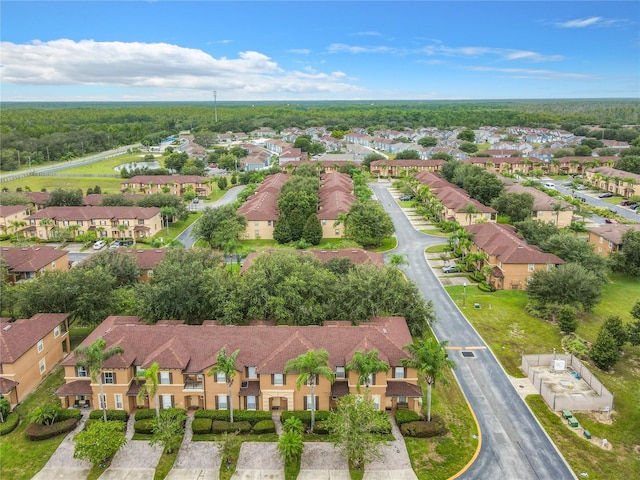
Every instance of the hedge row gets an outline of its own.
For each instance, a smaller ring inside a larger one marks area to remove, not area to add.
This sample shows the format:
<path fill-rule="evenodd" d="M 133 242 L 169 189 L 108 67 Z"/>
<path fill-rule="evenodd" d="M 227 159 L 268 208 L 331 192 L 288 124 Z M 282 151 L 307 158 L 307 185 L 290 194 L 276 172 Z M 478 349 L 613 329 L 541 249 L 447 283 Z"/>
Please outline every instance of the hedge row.
<path fill-rule="evenodd" d="M 421 419 L 419 414 L 413 411 L 409 410 L 396 410 L 395 415 L 395 420 L 397 425 L 400 426 L 405 423 L 417 421 Z"/>
<path fill-rule="evenodd" d="M 244 421 L 248 422 L 253 426 L 263 420 L 271 420 L 272 418 L 271 412 L 265 411 L 234 410 L 234 423 L 237 421 Z M 227 410 L 196 410 L 194 414 L 194 419 L 205 418 L 215 421 L 230 421 L 230 412 Z"/>
<path fill-rule="evenodd" d="M 222 433 L 226 432 L 231 433 L 235 432 L 246 433 L 251 431 L 256 434 L 271 433 L 275 433 L 275 425 L 273 420 L 262 420 L 258 422 L 252 427 L 249 421 L 235 421 L 232 423 L 221 420 L 212 420 L 208 418 L 195 418 L 192 423 L 192 427 L 193 434 L 198 435 L 213 433 Z"/>
<path fill-rule="evenodd" d="M 423 421 L 417 421 L 404 423 L 400 426 L 400 430 L 403 436 L 422 438 L 428 438 L 442 435 L 445 431 L 445 425 L 443 420 L 437 416 L 432 416 L 431 422 Z"/>
<path fill-rule="evenodd" d="M 233 423 L 225 421 L 214 420 L 212 423 L 211 432 L 215 434 L 228 432 L 227 433 L 237 432 L 242 433 L 247 433 L 251 431 L 251 424 L 247 421 L 234 421 Z"/>
<path fill-rule="evenodd" d="M 294 417 L 297 418 L 304 424 L 310 428 L 311 422 L 311 411 L 283 411 L 281 414 L 281 420 L 283 424 L 288 418 Z M 329 417 L 329 411 L 320 410 L 315 412 L 315 421 L 319 422 L 327 420 Z"/>
<path fill-rule="evenodd" d="M 66 420 L 71 419 L 75 419 L 80 420 L 82 413 L 80 410 L 74 409 L 60 409 L 56 415 L 55 423 Z"/>
<path fill-rule="evenodd" d="M 147 418 L 140 420 L 136 420 L 134 424 L 134 429 L 135 433 L 144 434 L 153 434 L 153 430 L 155 425 L 155 418 Z"/>
<path fill-rule="evenodd" d="M 7 415 L 4 423 L 0 423 L 0 436 L 5 435 L 13 431 L 20 423 L 20 418 L 17 412 L 12 412 Z"/>
<path fill-rule="evenodd" d="M 73 430 L 79 421 L 79 418 L 69 418 L 64 420 L 55 422 L 51 425 L 44 425 L 33 423 L 28 424 L 26 428 L 25 434 L 28 439 L 32 441 L 37 441 L 55 437 L 61 434 L 65 434 Z"/>
<path fill-rule="evenodd" d="M 123 410 L 106 410 L 107 421 L 116 421 L 127 422 L 129 417 L 128 413 Z M 103 414 L 102 410 L 94 410 L 89 414 L 89 419 L 94 420 L 103 420 Z"/>
<path fill-rule="evenodd" d="M 156 413 L 155 409 L 145 408 L 141 409 L 138 409 L 135 414 L 134 418 L 136 421 L 140 420 L 151 419 L 155 417 Z"/>

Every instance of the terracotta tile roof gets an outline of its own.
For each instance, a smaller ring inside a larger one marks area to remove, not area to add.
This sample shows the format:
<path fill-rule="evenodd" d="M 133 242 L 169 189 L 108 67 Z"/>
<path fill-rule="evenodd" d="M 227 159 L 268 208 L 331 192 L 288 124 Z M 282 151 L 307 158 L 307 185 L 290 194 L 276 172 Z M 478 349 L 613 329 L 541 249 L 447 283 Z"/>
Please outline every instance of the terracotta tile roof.
<path fill-rule="evenodd" d="M 338 398 L 346 396 L 350 393 L 349 389 L 348 380 L 338 380 L 333 383 L 331 387 L 331 396 Z"/>
<path fill-rule="evenodd" d="M 620 179 L 629 178 L 633 179 L 636 184 L 640 183 L 640 175 L 609 167 L 604 166 L 586 170 L 589 172 L 598 173 L 604 176 L 612 178 L 615 177 L 619 177 Z"/>
<path fill-rule="evenodd" d="M 609 241 L 616 245 L 622 245 L 622 237 L 626 231 L 631 230 L 640 231 L 640 224 L 632 224 L 628 225 L 622 224 L 606 224 L 595 227 L 588 228 L 588 231 Z"/>
<path fill-rule="evenodd" d="M 160 213 L 160 208 L 154 207 L 121 206 L 115 207 L 94 207 L 72 206 L 70 207 L 48 207 L 29 216 L 26 220 L 37 220 L 47 218 L 54 220 L 87 221 L 94 219 L 111 219 L 115 220 L 122 219 L 149 219 Z"/>
<path fill-rule="evenodd" d="M 29 319 L 21 319 L 11 323 L 3 321 L 0 325 L 0 358 L 3 363 L 13 363 L 65 320 L 69 314 L 65 313 L 40 313 L 33 316 Z"/>
<path fill-rule="evenodd" d="M 432 172 L 426 171 L 422 171 L 414 173 L 414 177 L 421 183 L 430 187 L 433 189 L 447 187 L 447 186 L 454 187 L 455 185 L 449 182 L 438 175 Z"/>
<path fill-rule="evenodd" d="M 266 190 L 268 191 L 257 192 L 247 199 L 247 201 L 238 208 L 237 213 L 244 216 L 249 221 L 269 220 L 276 221 L 279 215 L 279 210 L 277 204 L 277 192 Z"/>
<path fill-rule="evenodd" d="M 398 366 L 401 358 L 408 358 L 402 346 L 411 343 L 412 339 L 404 318 L 398 317 L 377 318 L 356 326 L 347 325 L 305 326 L 254 326 L 188 325 L 148 325 L 141 323 L 137 317 L 108 317 L 81 345 L 90 345 L 98 336 L 104 338 L 108 347 L 120 344 L 125 354 L 111 357 L 104 364 L 104 368 L 124 368 L 141 365 L 152 358 L 159 363 L 161 368 L 175 368 L 186 363 L 184 371 L 190 373 L 205 373 L 216 361 L 217 352 L 224 346 L 229 353 L 239 348 L 236 366 L 240 372 L 249 366 L 256 366 L 259 373 L 283 373 L 286 361 L 312 349 L 326 348 L 329 353 L 329 365 L 333 370 L 337 366 L 344 366 L 351 358 L 354 348 L 362 345 L 378 349 L 381 358 L 386 358 L 391 366 Z M 71 353 L 61 364 L 65 365 L 76 365 L 75 355 Z"/>
<path fill-rule="evenodd" d="M 77 380 L 65 384 L 60 387 L 55 393 L 56 396 L 63 397 L 81 395 L 92 395 L 91 380 Z"/>
<path fill-rule="evenodd" d="M 47 246 L 41 246 L 37 247 L 0 247 L 0 255 L 6 263 L 9 271 L 16 273 L 31 272 L 37 272 L 55 261 L 66 261 L 68 252 L 64 250 L 58 250 L 53 247 Z"/>
<path fill-rule="evenodd" d="M 352 193 L 339 190 L 336 190 L 331 192 L 321 192 L 319 198 L 319 210 L 317 214 L 319 219 L 330 220 L 335 220 L 340 213 L 347 214 L 351 207 L 356 201 L 356 197 Z"/>
<path fill-rule="evenodd" d="M 166 257 L 167 251 L 166 249 L 144 249 L 136 250 L 130 249 L 132 250 L 126 250 L 126 253 L 134 256 L 136 260 L 137 266 L 142 270 L 148 270 L 152 269 Z"/>
<path fill-rule="evenodd" d="M 510 193 L 518 193 L 516 194 L 529 193 L 534 197 L 534 202 L 533 207 L 534 211 L 554 211 L 554 205 L 560 202 L 562 206 L 562 210 L 568 210 L 572 209 L 572 205 L 562 199 L 550 196 L 534 187 L 529 187 L 514 183 L 515 184 L 505 186 L 505 192 Z"/>
<path fill-rule="evenodd" d="M 548 253 L 542 252 L 538 247 L 529 245 L 515 233 L 513 227 L 505 225 L 486 222 L 488 223 L 480 223 L 464 227 L 467 231 L 474 234 L 473 243 L 480 249 L 490 255 L 496 257 L 504 264 L 551 264 L 556 265 L 565 263 L 557 256 Z"/>
<path fill-rule="evenodd" d="M 0 377 L 0 394 L 7 394 L 13 390 L 20 383 L 10 379 L 2 377 Z"/>
<path fill-rule="evenodd" d="M 434 192 L 437 198 L 442 202 L 444 206 L 457 212 L 461 212 L 463 210 L 470 204 L 474 206 L 480 213 L 496 213 L 496 210 L 490 207 L 484 205 L 472 198 L 463 190 L 457 187 L 451 187 L 448 186 L 439 188 Z"/>
<path fill-rule="evenodd" d="M 0 205 L 0 217 L 7 217 L 19 213 L 28 211 L 29 207 L 24 205 Z"/>
<path fill-rule="evenodd" d="M 246 381 L 246 387 L 241 387 L 239 394 L 241 396 L 260 396 L 260 381 Z"/>
<path fill-rule="evenodd" d="M 412 384 L 404 381 L 394 380 L 387 380 L 386 397 L 397 397 L 401 396 L 410 397 L 416 397 L 421 398 L 423 395 L 421 388 L 417 385 Z"/>
<path fill-rule="evenodd" d="M 42 205 L 46 204 L 49 199 L 49 195 L 50 196 L 48 192 L 23 192 L 21 193 L 29 198 L 30 198 L 34 205 Z"/>

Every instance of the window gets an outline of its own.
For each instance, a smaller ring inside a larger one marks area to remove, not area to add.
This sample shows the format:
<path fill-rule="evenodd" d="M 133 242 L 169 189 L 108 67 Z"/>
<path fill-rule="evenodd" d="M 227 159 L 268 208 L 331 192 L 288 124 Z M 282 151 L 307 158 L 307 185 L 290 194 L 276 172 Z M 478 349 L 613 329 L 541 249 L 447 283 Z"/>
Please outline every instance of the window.
<path fill-rule="evenodd" d="M 528 263 L 528 270 L 529 272 L 533 272 L 534 270 L 535 265 L 530 263 L 529 265 Z"/>
<path fill-rule="evenodd" d="M 124 220 L 123 219 L 122 224 L 128 227 L 129 226 L 129 222 L 128 220 Z"/>
<path fill-rule="evenodd" d="M 77 373 L 77 377 L 87 377 L 88 375 L 87 368 L 84 366 L 78 366 L 76 367 Z"/>
<path fill-rule="evenodd" d="M 100 407 L 101 409 L 105 409 L 107 408 L 106 395 L 99 395 L 99 401 Z"/>
<path fill-rule="evenodd" d="M 267 224 L 270 228 L 272 226 L 272 222 L 273 221 L 269 220 L 268 219 Z"/>
<path fill-rule="evenodd" d="M 39 361 L 39 370 L 42 375 L 45 372 L 46 368 L 46 362 L 44 358 Z"/>
<path fill-rule="evenodd" d="M 604 242 L 604 238 L 603 237 L 599 237 L 599 243 L 603 243 Z"/>
<path fill-rule="evenodd" d="M 257 397 L 255 396 L 247 396 L 246 399 L 246 409 L 249 410 L 256 410 L 257 408 Z"/>
<path fill-rule="evenodd" d="M 138 219 L 138 225 L 144 225 L 144 219 Z"/>
<path fill-rule="evenodd" d="M 250 366 L 248 367 L 247 368 L 247 378 L 253 379 L 257 379 L 258 377 L 257 372 L 257 368 L 254 366 Z"/>
<path fill-rule="evenodd" d="M 37 349 L 38 353 L 42 352 L 44 348 L 44 345 L 43 340 L 39 340 L 37 344 Z"/>
<path fill-rule="evenodd" d="M 54 337 L 57 338 L 60 336 L 60 327 L 58 326 L 54 328 Z M 55 265 L 54 266 L 55 268 Z"/>
<path fill-rule="evenodd" d="M 326 220 L 322 220 L 321 223 L 323 226 L 326 225 Z"/>
<path fill-rule="evenodd" d="M 174 403 L 173 395 L 168 395 L 164 394 L 166 395 L 161 395 L 161 408 L 165 409 L 173 407 Z"/>
<path fill-rule="evenodd" d="M 226 376 L 224 372 L 217 372 L 216 375 L 216 382 L 219 383 L 226 383 Z"/>
<path fill-rule="evenodd" d="M 608 242 L 609 249 L 612 249 L 613 247 L 613 242 L 611 241 Z"/>
<path fill-rule="evenodd" d="M 285 384 L 284 375 L 282 374 L 273 374 L 272 377 L 272 384 L 275 385 L 283 385 Z"/>
<path fill-rule="evenodd" d="M 310 396 L 304 396 L 304 410 L 313 410 L 311 409 L 318 410 L 319 408 L 319 397 L 315 395 L 315 403 L 312 401 L 313 397 L 309 395 Z"/>
<path fill-rule="evenodd" d="M 77 223 L 77 225 L 82 226 L 83 222 L 80 220 L 78 220 Z"/>
<path fill-rule="evenodd" d="M 56 267 L 56 263 L 54 260 L 51 265 L 54 270 Z"/>
<path fill-rule="evenodd" d="M 123 409 L 123 399 L 122 394 L 115 394 L 114 397 L 115 408 L 118 409 Z"/>
<path fill-rule="evenodd" d="M 338 366 L 337 368 L 336 366 L 336 370 L 335 374 L 336 378 L 340 378 L 342 379 L 346 378 L 345 366 Z"/>
<path fill-rule="evenodd" d="M 398 399 L 398 404 L 407 404 L 408 402 L 408 398 L 405 396 L 399 396 Z"/>
<path fill-rule="evenodd" d="M 254 226 L 257 227 L 259 226 L 259 221 L 254 221 Z"/>
<path fill-rule="evenodd" d="M 375 374 L 370 374 L 367 380 L 368 385 L 375 385 Z"/>
<path fill-rule="evenodd" d="M 394 370 L 394 378 L 402 379 L 405 378 L 405 368 L 403 367 L 395 367 Z"/>
<path fill-rule="evenodd" d="M 340 230 L 338 229 L 336 229 L 335 232 L 336 235 L 340 235 Z"/>
<path fill-rule="evenodd" d="M 170 372 L 166 372 L 162 371 L 159 374 L 159 380 L 160 384 L 171 384 L 172 382 L 172 376 Z"/>
<path fill-rule="evenodd" d="M 254 230 L 254 236 L 256 239 L 260 237 L 260 235 L 259 230 Z"/>
<path fill-rule="evenodd" d="M 221 410 L 225 410 L 228 409 L 228 401 L 227 403 L 228 398 L 227 395 L 217 395 L 216 397 L 217 409 Z"/>
<path fill-rule="evenodd" d="M 113 372 L 104 372 L 103 375 L 103 383 L 106 384 L 115 384 L 115 373 Z"/>
<path fill-rule="evenodd" d="M 379 395 L 375 395 L 371 397 L 374 404 L 374 406 L 376 410 L 380 410 L 380 397 Z"/>

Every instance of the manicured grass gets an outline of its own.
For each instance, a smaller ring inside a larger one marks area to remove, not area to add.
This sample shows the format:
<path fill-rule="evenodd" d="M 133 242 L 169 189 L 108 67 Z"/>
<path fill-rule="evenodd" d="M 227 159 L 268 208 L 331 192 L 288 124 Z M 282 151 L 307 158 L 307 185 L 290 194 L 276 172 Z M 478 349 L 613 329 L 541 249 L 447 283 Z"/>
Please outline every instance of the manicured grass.
<path fill-rule="evenodd" d="M 448 244 L 438 244 L 440 245 L 436 245 L 428 247 L 425 250 L 426 253 L 439 253 L 450 252 L 451 250 Z"/>
<path fill-rule="evenodd" d="M 115 167 L 124 164 L 144 161 L 144 157 L 147 153 L 140 153 L 138 154 L 129 154 L 106 159 L 89 164 L 82 165 L 64 170 L 65 173 L 74 174 L 114 174 L 119 175 L 119 171 L 115 170 Z M 167 157 L 158 156 L 153 159 L 161 164 L 159 165 L 164 165 L 164 158 Z"/>
<path fill-rule="evenodd" d="M 407 447 L 413 468 L 418 478 L 431 480 L 446 479 L 458 472 L 471 460 L 478 446 L 477 437 L 478 433 L 477 426 L 467 403 L 451 371 L 447 370 L 446 375 L 450 385 L 444 386 L 441 382 L 433 389 L 432 398 L 432 414 L 438 415 L 444 419 L 447 431 L 444 436 L 431 438 L 415 438 L 405 437 L 405 443 Z"/>
<path fill-rule="evenodd" d="M 367 249 L 374 252 L 384 252 L 392 250 L 397 247 L 397 238 L 395 237 L 388 237 L 383 240 L 381 245 L 378 247 L 371 249 Z"/>
<path fill-rule="evenodd" d="M 169 223 L 168 234 L 166 227 L 164 228 L 151 238 L 155 239 L 164 239 L 164 244 L 166 244 L 173 240 L 189 226 L 195 222 L 203 214 L 200 212 L 195 212 L 190 214 L 186 220 L 181 220 L 173 223 Z M 145 244 L 139 244 L 136 248 L 140 247 L 145 248 Z"/>
<path fill-rule="evenodd" d="M 300 471 L 301 461 L 301 457 L 300 457 L 292 461 L 285 460 L 284 464 L 284 468 L 285 480 L 296 480 L 298 476 Z"/>
<path fill-rule="evenodd" d="M 35 442 L 28 440 L 25 435 L 28 414 L 36 407 L 43 404 L 58 400 L 54 393 L 64 382 L 64 370 L 60 367 L 56 367 L 44 381 L 17 409 L 21 417 L 21 424 L 10 434 L 0 437 L 0 457 L 1 461 L 0 478 L 15 480 L 28 480 L 41 470 L 67 434 L 49 439 Z"/>
<path fill-rule="evenodd" d="M 48 192 L 57 189 L 81 189 L 85 195 L 88 188 L 93 188 L 97 185 L 100 187 L 103 194 L 113 194 L 120 193 L 122 178 L 88 177 L 69 177 L 47 176 L 30 176 L 10 181 L 2 182 L 2 188 L 6 188 L 12 192 L 19 188 L 26 190 L 27 186 L 31 191 L 38 192 L 45 188 Z"/>
<path fill-rule="evenodd" d="M 420 230 L 420 232 L 426 234 L 436 236 L 444 237 L 448 237 L 451 235 L 448 233 L 446 233 L 439 229 L 435 228 L 433 229 L 428 229 Z"/>
<path fill-rule="evenodd" d="M 162 454 L 156 467 L 156 470 L 154 476 L 154 480 L 161 480 L 165 479 L 169 472 L 172 468 L 178 455 L 179 449 L 177 449 L 172 453 L 167 453 L 165 448 Z"/>

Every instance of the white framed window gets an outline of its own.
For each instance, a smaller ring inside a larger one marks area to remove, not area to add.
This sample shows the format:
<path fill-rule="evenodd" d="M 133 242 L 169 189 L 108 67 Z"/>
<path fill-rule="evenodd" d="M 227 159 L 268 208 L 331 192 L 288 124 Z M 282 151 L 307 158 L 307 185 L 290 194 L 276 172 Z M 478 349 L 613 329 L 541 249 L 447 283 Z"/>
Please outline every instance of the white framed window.
<path fill-rule="evenodd" d="M 246 406 L 247 410 L 257 410 L 257 397 L 255 396 L 247 396 L 246 399 Z"/>
<path fill-rule="evenodd" d="M 367 380 L 368 385 L 375 385 L 375 374 L 370 374 Z"/>
<path fill-rule="evenodd" d="M 227 399 L 228 401 L 227 395 L 217 395 L 217 408 L 220 410 L 224 410 L 228 409 L 228 404 Z"/>
<path fill-rule="evenodd" d="M 318 410 L 319 408 L 318 403 L 319 405 L 319 397 L 315 395 L 315 404 L 313 401 L 313 397 L 310 395 L 305 395 L 304 398 L 304 410 L 310 411 L 311 410 Z"/>
<path fill-rule="evenodd" d="M 253 366 L 249 366 L 248 368 L 247 366 L 247 378 L 253 379 L 257 379 L 258 378 L 257 371 L 257 367 Z"/>
<path fill-rule="evenodd" d="M 52 268 L 55 269 L 56 267 L 56 263 L 54 260 L 51 264 Z M 82 232 L 79 232 L 80 235 Z"/>
<path fill-rule="evenodd" d="M 254 226 L 257 227 L 259 226 L 259 221 L 254 221 Z"/>
<path fill-rule="evenodd" d="M 394 370 L 394 378 L 402 379 L 405 378 L 405 371 L 404 367 L 395 367 Z"/>
<path fill-rule="evenodd" d="M 323 226 L 326 225 L 326 220 L 322 220 L 321 223 Z"/>
<path fill-rule="evenodd" d="M 77 366 L 77 377 L 86 377 L 88 376 L 88 372 L 86 367 L 84 366 Z"/>
<path fill-rule="evenodd" d="M 340 230 L 338 229 L 336 229 L 335 232 L 336 235 L 340 235 Z"/>
<path fill-rule="evenodd" d="M 161 408 L 165 409 L 174 407 L 173 406 L 173 395 L 169 395 L 165 394 L 160 396 L 161 400 Z"/>
<path fill-rule="evenodd" d="M 106 395 L 99 395 L 99 401 L 100 407 L 101 409 L 105 409 L 107 408 Z"/>
<path fill-rule="evenodd" d="M 530 263 L 529 265 L 528 263 L 528 270 L 529 272 L 533 272 L 535 267 L 535 265 Z"/>
<path fill-rule="evenodd" d="M 604 243 L 604 239 L 603 237 L 599 237 L 599 243 Z"/>
<path fill-rule="evenodd" d="M 37 349 L 38 353 L 42 352 L 44 348 L 44 344 L 43 340 L 39 340 L 37 344 Z"/>
<path fill-rule="evenodd" d="M 335 377 L 338 378 L 342 379 L 346 378 L 346 374 L 345 367 L 343 366 L 337 366 L 336 369 L 335 373 Z"/>
<path fill-rule="evenodd" d="M 602 254 L 602 248 L 600 247 L 598 247 L 598 254 Z"/>
<path fill-rule="evenodd" d="M 159 374 L 159 380 L 160 384 L 171 384 L 172 382 L 172 377 L 170 372 L 161 371 Z"/>
<path fill-rule="evenodd" d="M 373 403 L 376 410 L 380 410 L 380 396 L 378 395 L 373 395 L 372 398 Z"/>
<path fill-rule="evenodd" d="M 123 409 L 123 398 L 122 394 L 115 394 L 114 396 L 114 400 L 115 408 L 118 409 Z"/>
<path fill-rule="evenodd" d="M 284 375 L 282 374 L 273 374 L 272 379 L 272 384 L 275 385 L 284 385 Z"/>
<path fill-rule="evenodd" d="M 107 384 L 115 384 L 115 376 L 114 372 L 104 372 L 103 374 L 104 382 L 102 383 Z"/>
<path fill-rule="evenodd" d="M 39 361 L 39 368 L 40 374 L 43 374 L 46 370 L 46 362 L 44 358 Z"/>
<path fill-rule="evenodd" d="M 613 242 L 611 241 L 608 242 L 609 249 L 612 249 L 613 247 Z"/>
<path fill-rule="evenodd" d="M 54 328 L 54 338 L 58 338 L 60 335 L 60 327 L 58 326 Z M 55 265 L 54 266 L 55 268 Z"/>
<path fill-rule="evenodd" d="M 216 382 L 219 383 L 226 383 L 226 376 L 224 372 L 217 372 L 216 375 Z"/>

